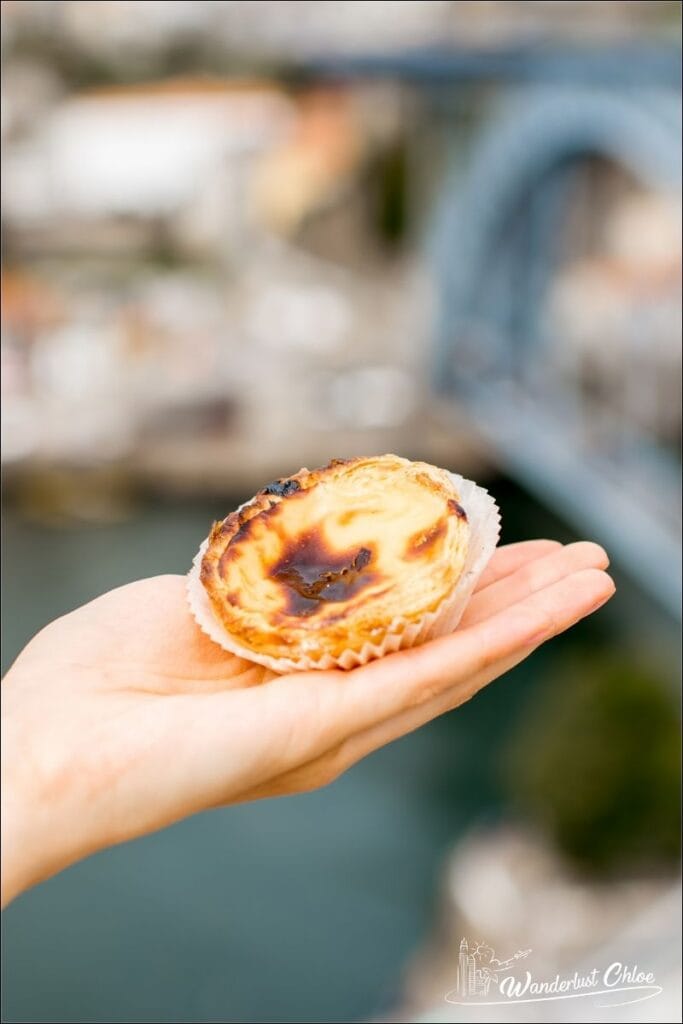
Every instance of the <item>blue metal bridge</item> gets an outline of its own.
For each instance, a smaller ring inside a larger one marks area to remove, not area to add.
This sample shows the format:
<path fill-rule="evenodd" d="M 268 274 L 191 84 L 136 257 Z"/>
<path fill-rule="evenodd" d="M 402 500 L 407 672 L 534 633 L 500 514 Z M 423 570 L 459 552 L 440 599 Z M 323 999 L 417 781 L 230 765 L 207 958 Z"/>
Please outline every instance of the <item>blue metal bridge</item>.
<path fill-rule="evenodd" d="M 315 70 L 334 76 L 402 78 L 421 87 L 438 105 L 455 135 L 459 111 L 458 90 L 479 82 L 505 84 L 480 133 L 468 143 L 465 161 L 458 151 L 443 182 L 426 243 L 439 299 L 433 354 L 434 388 L 469 413 L 474 428 L 487 438 L 503 469 L 576 527 L 603 541 L 613 556 L 671 615 L 680 616 L 680 460 L 677 442 L 648 428 L 629 406 L 608 410 L 603 379 L 599 396 L 592 398 L 580 376 L 568 373 L 562 339 L 551 333 L 541 314 L 561 256 L 557 243 L 577 176 L 589 161 L 599 160 L 619 168 L 649 191 L 679 194 L 681 174 L 680 54 L 677 48 L 630 47 L 606 50 L 519 50 L 490 53 L 418 53 L 326 62 Z M 614 371 L 637 407 L 643 365 L 629 362 L 628 348 L 615 359 Z M 645 324 L 636 343 L 646 354 L 651 341 Z M 653 400 L 670 402 L 669 392 Z"/>

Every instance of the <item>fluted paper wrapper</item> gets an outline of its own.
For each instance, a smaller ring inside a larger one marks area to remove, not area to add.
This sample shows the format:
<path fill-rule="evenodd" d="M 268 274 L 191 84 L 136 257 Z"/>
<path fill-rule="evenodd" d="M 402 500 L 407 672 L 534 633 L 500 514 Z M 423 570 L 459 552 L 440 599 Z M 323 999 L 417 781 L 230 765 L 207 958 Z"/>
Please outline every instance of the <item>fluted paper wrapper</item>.
<path fill-rule="evenodd" d="M 496 503 L 486 490 L 456 474 L 449 474 L 457 491 L 459 502 L 467 514 L 470 530 L 467 554 L 463 571 L 452 591 L 444 598 L 435 610 L 426 614 L 418 622 L 396 616 L 388 625 L 383 640 L 378 643 L 366 643 L 359 650 L 347 649 L 336 659 L 328 654 L 315 658 L 302 649 L 290 658 L 277 658 L 253 651 L 243 646 L 229 634 L 215 616 L 207 593 L 200 579 L 201 563 L 208 544 L 208 538 L 200 545 L 187 578 L 187 596 L 192 613 L 203 632 L 224 649 L 240 657 L 265 666 L 278 673 L 316 669 L 353 668 L 401 649 L 409 648 L 454 631 L 458 624 L 478 580 L 496 548 L 500 529 L 500 516 Z"/>

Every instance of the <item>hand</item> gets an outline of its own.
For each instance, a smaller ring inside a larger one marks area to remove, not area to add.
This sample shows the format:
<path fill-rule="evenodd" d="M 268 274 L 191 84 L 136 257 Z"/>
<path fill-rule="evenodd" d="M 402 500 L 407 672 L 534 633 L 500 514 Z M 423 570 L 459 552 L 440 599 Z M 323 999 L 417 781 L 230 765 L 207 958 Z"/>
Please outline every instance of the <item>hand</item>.
<path fill-rule="evenodd" d="M 586 542 L 563 547 L 551 541 L 534 541 L 497 549 L 456 633 L 350 671 L 305 672 L 279 676 L 222 650 L 201 633 L 187 608 L 183 576 L 160 576 L 125 585 L 50 624 L 27 645 L 3 682 L 3 900 L 96 850 L 153 831 L 200 810 L 239 801 L 309 790 L 328 783 L 364 756 L 465 701 L 544 642 L 603 604 L 614 593 L 603 549 Z"/>

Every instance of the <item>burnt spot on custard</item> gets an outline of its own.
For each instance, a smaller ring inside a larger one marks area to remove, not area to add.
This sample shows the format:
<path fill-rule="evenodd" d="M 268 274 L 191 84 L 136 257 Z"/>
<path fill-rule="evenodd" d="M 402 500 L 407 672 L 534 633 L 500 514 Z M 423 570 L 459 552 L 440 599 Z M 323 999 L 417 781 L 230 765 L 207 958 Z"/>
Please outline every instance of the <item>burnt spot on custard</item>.
<path fill-rule="evenodd" d="M 286 497 L 300 490 L 301 486 L 297 480 L 293 479 L 282 479 L 267 484 L 261 492 L 265 495 L 272 495 L 280 497 Z"/>
<path fill-rule="evenodd" d="M 347 601 L 363 589 L 379 579 L 379 574 L 369 568 L 373 559 L 373 549 L 368 545 L 344 552 L 332 551 L 327 545 L 319 529 L 314 529 L 298 537 L 287 545 L 283 554 L 269 572 L 269 576 L 280 584 L 285 598 L 285 614 L 306 617 L 320 609 L 323 604 Z"/>
<path fill-rule="evenodd" d="M 411 560 L 436 556 L 440 549 L 448 528 L 448 520 L 444 515 L 425 530 L 421 530 L 409 538 L 404 551 L 404 559 Z"/>
<path fill-rule="evenodd" d="M 450 512 L 456 515 L 457 517 L 467 521 L 467 515 L 465 511 L 461 505 L 454 499 L 448 499 L 447 504 Z"/>

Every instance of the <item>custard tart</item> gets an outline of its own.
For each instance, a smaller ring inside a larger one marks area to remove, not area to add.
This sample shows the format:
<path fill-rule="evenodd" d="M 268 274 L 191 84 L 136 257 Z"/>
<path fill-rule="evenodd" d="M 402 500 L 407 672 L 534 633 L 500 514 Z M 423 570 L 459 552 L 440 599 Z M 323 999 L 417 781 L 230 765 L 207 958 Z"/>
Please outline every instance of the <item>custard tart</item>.
<path fill-rule="evenodd" d="M 496 545 L 499 519 L 495 503 L 483 489 L 440 468 L 392 455 L 334 460 L 321 469 L 305 470 L 265 486 L 253 499 L 214 525 L 195 559 L 188 586 L 189 601 L 199 625 L 224 648 L 279 671 L 335 667 L 350 668 L 400 648 L 413 646 L 454 628 L 477 579 Z"/>

